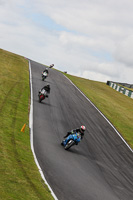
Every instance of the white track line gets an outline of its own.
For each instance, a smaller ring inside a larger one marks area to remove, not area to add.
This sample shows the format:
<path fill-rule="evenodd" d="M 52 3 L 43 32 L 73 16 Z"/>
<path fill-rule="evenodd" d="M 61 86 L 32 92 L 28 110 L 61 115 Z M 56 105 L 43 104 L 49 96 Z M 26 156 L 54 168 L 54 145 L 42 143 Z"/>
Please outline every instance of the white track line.
<path fill-rule="evenodd" d="M 84 93 L 76 86 L 74 84 L 70 79 L 64 75 L 71 83 L 73 85 L 75 86 L 73 87 L 76 87 L 79 92 L 92 104 L 95 108 L 104 118 L 111 126 L 122 140 L 130 150 L 133 154 L 133 149 L 131 149 L 131 148 L 124 139 L 121 135 L 111 123 L 103 114 L 90 100 L 91 99 L 88 99 Z"/>
<path fill-rule="evenodd" d="M 48 187 L 52 195 L 55 200 L 58 200 L 56 196 L 52 190 L 50 186 L 46 180 L 42 170 L 39 164 L 34 151 L 33 140 L 33 94 L 32 83 L 32 79 L 31 66 L 30 59 L 29 61 L 29 69 L 30 79 L 30 83 L 31 99 L 30 111 L 29 120 L 30 136 L 31 149 L 34 157 L 35 162 L 38 168 L 42 178 L 43 179 L 45 183 Z"/>

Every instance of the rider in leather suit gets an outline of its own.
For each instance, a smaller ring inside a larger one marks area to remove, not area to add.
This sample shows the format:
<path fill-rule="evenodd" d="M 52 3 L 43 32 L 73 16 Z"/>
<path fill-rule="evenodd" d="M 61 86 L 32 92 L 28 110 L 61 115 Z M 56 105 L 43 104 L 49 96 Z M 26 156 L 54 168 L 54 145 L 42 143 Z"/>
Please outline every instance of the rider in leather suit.
<path fill-rule="evenodd" d="M 71 134 L 79 133 L 81 135 L 81 139 L 83 139 L 84 133 L 86 129 L 86 127 L 82 125 L 80 128 L 74 129 L 68 132 L 67 131 L 67 135 L 63 137 L 65 138 L 69 136 Z"/>
<path fill-rule="evenodd" d="M 44 89 L 47 93 L 48 94 L 50 94 L 50 85 L 48 84 L 45 86 L 40 90 L 39 91 L 39 96 Z M 48 97 L 48 95 L 45 96 Z"/>

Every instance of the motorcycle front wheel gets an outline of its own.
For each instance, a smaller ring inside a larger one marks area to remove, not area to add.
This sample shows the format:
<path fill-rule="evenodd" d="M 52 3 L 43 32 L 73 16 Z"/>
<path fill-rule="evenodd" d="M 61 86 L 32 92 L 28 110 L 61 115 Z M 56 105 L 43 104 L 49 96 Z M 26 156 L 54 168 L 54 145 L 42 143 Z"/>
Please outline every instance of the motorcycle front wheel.
<path fill-rule="evenodd" d="M 74 140 L 69 140 L 65 147 L 64 146 L 65 150 L 67 150 L 75 144 Z"/>

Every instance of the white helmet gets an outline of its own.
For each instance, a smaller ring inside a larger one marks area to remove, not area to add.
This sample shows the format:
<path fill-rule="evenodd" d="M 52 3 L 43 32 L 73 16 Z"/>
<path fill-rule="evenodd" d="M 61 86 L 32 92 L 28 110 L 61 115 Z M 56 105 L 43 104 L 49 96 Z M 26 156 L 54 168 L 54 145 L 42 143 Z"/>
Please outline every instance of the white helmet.
<path fill-rule="evenodd" d="M 87 128 L 83 125 L 81 125 L 80 129 L 81 133 L 84 133 L 86 129 Z"/>

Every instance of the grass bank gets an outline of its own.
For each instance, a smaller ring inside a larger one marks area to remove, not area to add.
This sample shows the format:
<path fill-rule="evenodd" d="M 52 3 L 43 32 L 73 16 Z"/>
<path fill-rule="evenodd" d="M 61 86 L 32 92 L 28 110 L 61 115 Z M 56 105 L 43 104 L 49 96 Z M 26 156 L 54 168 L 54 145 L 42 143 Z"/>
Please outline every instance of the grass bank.
<path fill-rule="evenodd" d="M 126 141 L 130 146 L 133 150 L 133 99 L 130 98 L 116 91 L 110 87 L 106 85 L 106 83 L 99 82 L 86 79 L 73 76 L 68 74 L 63 74 L 66 76 L 86 95 L 96 106 L 109 120 L 115 127 L 120 133 Z M 86 111 L 89 112 L 89 111 L 90 110 Z"/>
<path fill-rule="evenodd" d="M 0 200 L 13 200 L 17 199 L 22 200 L 52 200 L 53 198 L 50 192 L 41 177 L 36 166 L 31 150 L 30 144 L 29 125 L 29 101 L 30 97 L 29 78 L 29 72 L 28 61 L 22 57 L 0 49 Z M 25 122 L 27 126 L 24 133 L 20 131 Z"/>

